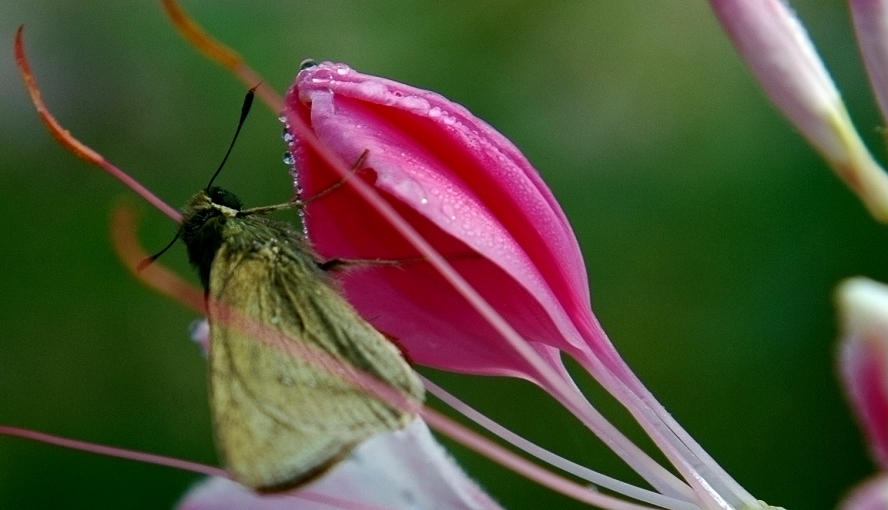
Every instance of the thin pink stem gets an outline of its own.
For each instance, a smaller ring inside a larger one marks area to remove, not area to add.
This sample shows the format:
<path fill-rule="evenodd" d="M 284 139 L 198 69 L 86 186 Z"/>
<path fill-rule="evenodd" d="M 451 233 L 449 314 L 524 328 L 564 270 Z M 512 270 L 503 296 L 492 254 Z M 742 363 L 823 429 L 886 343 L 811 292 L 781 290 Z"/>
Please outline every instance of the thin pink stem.
<path fill-rule="evenodd" d="M 649 401 L 636 394 L 627 384 L 620 380 L 607 368 L 599 357 L 589 353 L 578 360 L 591 375 L 610 393 L 621 402 L 693 488 L 707 509 L 733 510 L 736 506 L 754 508 L 760 505 L 756 500 L 751 503 L 744 501 L 743 494 L 725 491 L 721 478 L 715 477 L 675 434 L 651 406 L 651 401 L 656 402 L 651 395 Z M 725 494 L 733 497 L 731 502 L 724 499 Z M 587 403 L 588 411 L 593 411 L 592 405 Z M 719 485 L 713 486 L 713 482 Z"/>
<path fill-rule="evenodd" d="M 72 439 L 33 430 L 7 425 L 0 425 L 0 435 L 4 435 L 22 438 L 62 447 L 101 455 L 168 467 L 215 477 L 229 478 L 228 474 L 224 469 L 196 462 L 122 448 L 108 446 L 90 442 Z M 393 510 L 387 507 L 376 506 L 302 489 L 298 493 L 280 494 L 275 497 L 287 497 L 303 499 L 322 503 L 349 510 Z"/>
<path fill-rule="evenodd" d="M 203 474 L 211 476 L 228 477 L 227 472 L 220 468 L 199 463 L 165 456 L 104 445 L 73 439 L 8 425 L 0 425 L 0 435 L 14 436 L 72 449 L 113 457 L 120 458 L 169 467 Z"/>

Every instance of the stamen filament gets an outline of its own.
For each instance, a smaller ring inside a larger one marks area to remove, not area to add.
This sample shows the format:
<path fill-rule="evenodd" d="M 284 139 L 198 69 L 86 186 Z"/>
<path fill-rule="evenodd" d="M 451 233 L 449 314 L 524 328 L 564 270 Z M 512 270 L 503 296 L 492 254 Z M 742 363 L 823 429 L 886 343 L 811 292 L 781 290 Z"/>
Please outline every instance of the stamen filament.
<path fill-rule="evenodd" d="M 669 497 L 623 482 L 585 467 L 549 451 L 509 430 L 465 403 L 427 378 L 421 377 L 428 392 L 487 430 L 520 449 L 551 465 L 596 485 L 641 501 L 670 510 L 699 510 L 698 506 L 690 502 Z"/>
<path fill-rule="evenodd" d="M 46 106 L 32 73 L 24 50 L 23 37 L 24 26 L 20 25 L 16 33 L 14 47 L 15 58 L 21 74 L 25 82 L 26 88 L 37 111 L 49 131 L 61 145 L 88 162 L 100 167 L 141 196 L 152 205 L 178 223 L 182 217 L 180 212 L 167 204 L 130 176 L 108 161 L 98 153 L 72 136 L 68 131 L 61 126 Z"/>

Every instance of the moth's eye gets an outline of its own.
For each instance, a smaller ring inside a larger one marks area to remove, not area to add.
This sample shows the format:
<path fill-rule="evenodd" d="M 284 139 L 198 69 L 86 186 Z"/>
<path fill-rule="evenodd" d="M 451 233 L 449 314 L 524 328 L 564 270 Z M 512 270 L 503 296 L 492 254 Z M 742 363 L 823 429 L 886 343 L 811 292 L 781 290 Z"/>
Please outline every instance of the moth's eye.
<path fill-rule="evenodd" d="M 239 198 L 229 191 L 214 186 L 209 191 L 209 196 L 212 202 L 215 204 L 227 207 L 239 211 L 242 209 L 242 204 Z"/>

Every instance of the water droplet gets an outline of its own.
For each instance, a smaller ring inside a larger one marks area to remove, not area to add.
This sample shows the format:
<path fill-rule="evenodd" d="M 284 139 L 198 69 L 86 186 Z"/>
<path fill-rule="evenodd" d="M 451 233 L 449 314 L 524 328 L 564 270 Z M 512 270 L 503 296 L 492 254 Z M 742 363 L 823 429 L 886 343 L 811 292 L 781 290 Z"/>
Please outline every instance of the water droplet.
<path fill-rule="evenodd" d="M 321 68 L 315 71 L 312 77 L 314 83 L 320 83 L 332 80 L 334 74 L 328 69 Z"/>
<path fill-rule="evenodd" d="M 289 129 L 286 125 L 283 127 L 282 134 L 282 138 L 284 142 L 288 144 L 292 142 L 294 138 Z"/>
<path fill-rule="evenodd" d="M 346 65 L 345 64 L 341 64 L 337 67 L 336 71 L 338 75 L 346 75 L 350 72 L 350 68 Z"/>
<path fill-rule="evenodd" d="M 421 97 L 415 96 L 405 96 L 398 102 L 402 107 L 408 109 L 418 112 L 429 112 L 429 104 L 427 100 Z"/>
<path fill-rule="evenodd" d="M 293 166 L 295 163 L 295 159 L 292 154 L 288 151 L 289 152 L 285 152 L 283 156 L 283 163 L 289 166 Z"/>
<path fill-rule="evenodd" d="M 444 124 L 448 125 L 452 125 L 456 122 L 454 118 L 452 116 L 448 115 L 446 116 L 444 116 L 443 120 Z"/>
<path fill-rule="evenodd" d="M 318 65 L 317 61 L 314 60 L 309 58 L 304 60 L 300 63 L 300 70 L 304 70 Z"/>
<path fill-rule="evenodd" d="M 358 86 L 358 90 L 360 94 L 373 98 L 380 98 L 386 94 L 388 90 L 386 86 L 380 83 L 372 81 L 363 81 Z"/>
<path fill-rule="evenodd" d="M 440 117 L 442 114 L 442 109 L 436 106 L 431 108 L 428 113 L 429 117 L 434 118 Z"/>
<path fill-rule="evenodd" d="M 442 205 L 442 211 L 447 218 L 451 221 L 455 221 L 456 219 L 455 211 L 450 203 L 446 203 Z"/>
<path fill-rule="evenodd" d="M 428 199 L 424 197 L 420 200 L 420 203 L 424 205 L 428 203 Z"/>
<path fill-rule="evenodd" d="M 278 118 L 279 121 L 285 123 L 285 126 L 287 122 L 287 118 L 285 114 L 281 114 Z"/>

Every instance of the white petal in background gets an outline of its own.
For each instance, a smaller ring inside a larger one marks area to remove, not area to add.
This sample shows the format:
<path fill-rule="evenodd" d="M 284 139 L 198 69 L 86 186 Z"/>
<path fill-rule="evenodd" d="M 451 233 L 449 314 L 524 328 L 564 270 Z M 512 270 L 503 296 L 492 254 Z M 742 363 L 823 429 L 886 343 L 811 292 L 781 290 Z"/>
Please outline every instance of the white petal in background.
<path fill-rule="evenodd" d="M 210 478 L 193 487 L 178 505 L 179 510 L 213 510 L 232 509 L 275 510 L 293 509 L 306 510 L 325 510 L 340 508 L 368 510 L 375 509 L 497 510 L 501 508 L 472 481 L 433 437 L 424 421 L 418 418 L 404 429 L 372 438 L 357 448 L 350 457 L 321 479 L 287 495 L 261 496 L 234 482 L 223 478 Z"/>

